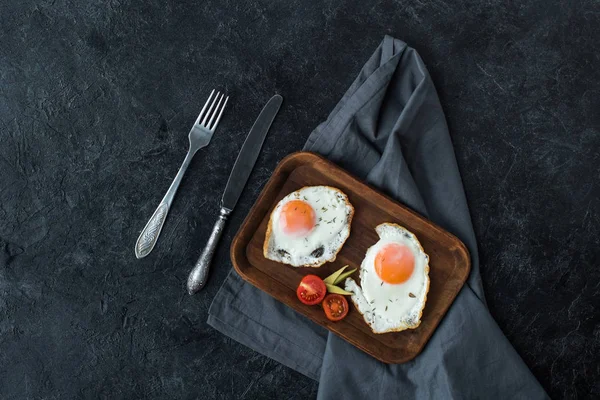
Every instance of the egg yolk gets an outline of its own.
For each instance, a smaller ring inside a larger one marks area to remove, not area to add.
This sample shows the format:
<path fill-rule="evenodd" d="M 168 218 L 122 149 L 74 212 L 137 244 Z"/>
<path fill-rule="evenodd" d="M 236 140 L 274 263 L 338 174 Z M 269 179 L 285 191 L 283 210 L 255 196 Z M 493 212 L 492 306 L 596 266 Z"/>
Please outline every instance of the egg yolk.
<path fill-rule="evenodd" d="M 314 228 L 316 219 L 314 210 L 307 202 L 300 200 L 292 200 L 283 205 L 280 216 L 280 222 L 284 233 L 295 236 L 305 236 Z"/>
<path fill-rule="evenodd" d="M 407 246 L 395 243 L 391 243 L 386 245 L 380 249 L 375 258 L 375 270 L 378 276 L 385 282 L 391 284 L 398 284 L 407 281 L 413 273 L 415 262 L 413 253 Z"/>

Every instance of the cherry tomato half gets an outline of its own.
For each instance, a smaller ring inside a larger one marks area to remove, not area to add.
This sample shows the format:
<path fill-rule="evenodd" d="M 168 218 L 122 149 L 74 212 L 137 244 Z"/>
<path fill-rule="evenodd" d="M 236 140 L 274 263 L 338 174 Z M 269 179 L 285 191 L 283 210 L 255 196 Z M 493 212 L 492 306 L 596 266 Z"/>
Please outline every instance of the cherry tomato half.
<path fill-rule="evenodd" d="M 298 299 L 303 303 L 309 305 L 315 305 L 321 302 L 325 296 L 326 292 L 326 288 L 325 284 L 321 278 L 315 275 L 310 275 L 310 274 L 303 277 L 296 291 Z"/>
<path fill-rule="evenodd" d="M 349 306 L 347 300 L 343 295 L 335 294 L 330 294 L 325 297 L 322 304 L 326 315 L 329 320 L 334 321 L 338 321 L 342 319 L 347 315 Z"/>

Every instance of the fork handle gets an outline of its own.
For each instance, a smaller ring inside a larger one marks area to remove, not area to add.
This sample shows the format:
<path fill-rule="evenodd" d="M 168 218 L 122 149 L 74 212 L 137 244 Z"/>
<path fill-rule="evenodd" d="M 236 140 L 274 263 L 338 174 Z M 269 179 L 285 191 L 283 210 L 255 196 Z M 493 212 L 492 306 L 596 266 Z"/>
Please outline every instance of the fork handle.
<path fill-rule="evenodd" d="M 190 273 L 188 278 L 187 285 L 188 292 L 191 296 L 201 290 L 206 284 L 211 261 L 214 255 L 218 243 L 223 231 L 227 218 L 231 211 L 226 208 L 221 208 L 219 217 L 214 226 L 206 245 L 194 267 Z"/>
<path fill-rule="evenodd" d="M 135 254 L 138 259 L 145 257 L 152 251 L 158 239 L 175 195 L 183 177 L 195 153 L 193 149 L 190 148 L 176 176 L 162 200 L 142 231 L 136 242 L 135 249 Z"/>

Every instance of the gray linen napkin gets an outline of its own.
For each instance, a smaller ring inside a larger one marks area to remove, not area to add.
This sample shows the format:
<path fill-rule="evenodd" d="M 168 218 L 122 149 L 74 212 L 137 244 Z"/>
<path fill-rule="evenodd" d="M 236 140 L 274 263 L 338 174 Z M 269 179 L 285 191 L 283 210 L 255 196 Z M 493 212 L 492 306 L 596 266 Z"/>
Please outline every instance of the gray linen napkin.
<path fill-rule="evenodd" d="M 381 363 L 245 282 L 232 270 L 210 308 L 208 323 L 226 335 L 320 382 L 317 398 L 370 399 L 397 398 L 524 398 L 528 399 L 547 398 L 547 395 L 500 330 L 487 309 L 480 278 L 477 247 L 464 192 L 443 112 L 433 84 L 419 54 L 402 41 L 386 36 L 326 121 L 319 125 L 309 137 L 304 149 L 319 153 L 422 214 L 460 238 L 469 249 L 472 259 L 472 270 L 467 282 L 422 353 L 410 362 L 393 366 Z"/>

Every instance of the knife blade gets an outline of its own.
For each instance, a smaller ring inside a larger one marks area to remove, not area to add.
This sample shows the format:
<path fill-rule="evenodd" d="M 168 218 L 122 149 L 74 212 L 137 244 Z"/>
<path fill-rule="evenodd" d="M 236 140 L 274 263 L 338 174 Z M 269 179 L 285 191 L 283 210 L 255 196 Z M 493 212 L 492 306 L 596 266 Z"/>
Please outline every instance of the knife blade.
<path fill-rule="evenodd" d="M 242 147 L 231 172 L 221 201 L 220 213 L 205 247 L 188 278 L 187 285 L 188 293 L 192 295 L 202 289 L 207 281 L 210 264 L 213 257 L 219 240 L 224 229 L 227 218 L 234 208 L 246 184 L 257 159 L 268 131 L 281 106 L 283 99 L 280 95 L 275 95 L 265 105 L 251 129 Z"/>
<path fill-rule="evenodd" d="M 270 127 L 281 106 L 283 99 L 281 95 L 274 95 L 264 107 L 251 129 L 242 147 L 231 172 L 221 201 L 221 207 L 232 211 L 237 203 L 251 173 Z"/>

